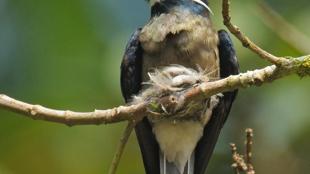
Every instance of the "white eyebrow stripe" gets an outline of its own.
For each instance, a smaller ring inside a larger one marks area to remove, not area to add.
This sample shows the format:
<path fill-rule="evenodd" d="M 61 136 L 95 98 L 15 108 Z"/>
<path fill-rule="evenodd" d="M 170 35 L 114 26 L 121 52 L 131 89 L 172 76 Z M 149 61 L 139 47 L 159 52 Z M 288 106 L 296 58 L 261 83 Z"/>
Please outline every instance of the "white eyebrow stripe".
<path fill-rule="evenodd" d="M 203 6 L 213 15 L 214 15 L 212 11 L 209 6 L 205 4 L 202 0 L 192 0 L 195 2 Z"/>

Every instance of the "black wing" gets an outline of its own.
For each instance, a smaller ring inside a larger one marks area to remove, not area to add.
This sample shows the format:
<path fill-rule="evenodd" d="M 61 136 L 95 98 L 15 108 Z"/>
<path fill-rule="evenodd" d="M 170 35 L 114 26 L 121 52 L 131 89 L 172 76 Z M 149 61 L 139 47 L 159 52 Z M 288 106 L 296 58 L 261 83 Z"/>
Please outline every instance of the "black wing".
<path fill-rule="evenodd" d="M 202 138 L 197 145 L 195 152 L 195 167 L 194 174 L 204 174 L 208 164 L 221 130 L 227 118 L 231 108 L 233 102 L 237 94 L 237 90 L 233 91 L 224 93 L 224 97 L 220 101 L 217 107 L 213 111 L 212 117 L 204 129 L 204 133 Z M 236 54 L 234 49 L 233 44 L 227 32 L 223 30 L 218 32 L 219 40 L 219 45 L 220 71 L 221 78 L 224 78 L 230 75 L 237 74 L 239 73 L 239 66 L 237 61 Z"/>
<path fill-rule="evenodd" d="M 124 56 L 122 61 L 121 68 L 121 88 L 123 96 L 126 102 L 130 102 L 132 95 L 136 94 L 140 91 L 141 87 L 142 79 L 142 63 L 143 51 L 140 44 L 138 37 L 141 30 L 142 29 L 138 29 L 131 37 L 127 44 Z M 159 174 L 159 148 L 154 136 L 152 129 L 150 124 L 146 118 L 145 118 L 136 125 L 135 129 L 143 159 L 144 164 L 145 168 L 147 174 Z"/>

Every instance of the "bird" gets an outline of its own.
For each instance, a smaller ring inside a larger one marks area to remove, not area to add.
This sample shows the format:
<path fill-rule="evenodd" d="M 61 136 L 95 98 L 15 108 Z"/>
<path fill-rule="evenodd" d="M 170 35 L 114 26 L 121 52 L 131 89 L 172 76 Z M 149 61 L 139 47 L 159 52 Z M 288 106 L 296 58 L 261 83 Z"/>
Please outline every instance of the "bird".
<path fill-rule="evenodd" d="M 208 0 L 147 0 L 150 7 L 150 20 L 142 27 L 137 29 L 131 36 L 126 46 L 121 65 L 121 75 L 120 79 L 122 95 L 127 103 L 132 102 L 134 96 L 139 94 L 145 87 L 143 82 L 148 81 L 149 76 L 148 72 L 156 68 L 173 65 L 178 65 L 197 70 L 200 69 L 206 70 L 210 79 L 216 80 L 240 73 L 239 72 L 239 66 L 232 41 L 228 33 L 224 30 L 215 30 L 211 20 L 212 12 L 209 6 Z M 157 121 L 151 119 L 146 116 L 135 126 L 135 130 L 141 152 L 146 174 L 204 174 L 223 126 L 226 121 L 238 91 L 234 90 L 232 91 L 224 92 L 215 105 L 210 106 L 211 98 L 200 103 L 207 108 L 193 115 L 189 119 L 179 120 L 176 122 L 169 119 L 164 119 Z M 206 120 L 201 123 L 201 119 Z"/>

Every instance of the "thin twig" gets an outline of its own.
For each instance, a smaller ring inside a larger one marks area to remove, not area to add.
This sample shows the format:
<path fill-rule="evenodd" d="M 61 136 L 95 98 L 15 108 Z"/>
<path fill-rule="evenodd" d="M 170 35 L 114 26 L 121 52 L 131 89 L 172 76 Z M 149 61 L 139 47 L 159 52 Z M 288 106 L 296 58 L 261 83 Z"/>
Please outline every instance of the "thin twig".
<path fill-rule="evenodd" d="M 247 173 L 248 174 L 255 174 L 254 165 L 253 167 L 252 160 L 252 154 L 253 156 L 252 152 L 253 138 L 253 129 L 248 128 L 247 130 L 246 128 L 246 155 L 245 153 L 247 168 L 248 168 Z"/>
<path fill-rule="evenodd" d="M 286 20 L 278 13 L 274 10 L 265 2 L 260 0 L 258 8 L 259 7 L 260 12 L 258 16 L 260 17 L 262 22 L 274 32 L 282 39 L 296 49 L 304 53 L 310 53 L 310 38 L 306 35 L 300 31 Z"/>
<path fill-rule="evenodd" d="M 132 132 L 136 124 L 136 122 L 134 122 L 130 121 L 127 125 L 119 142 L 116 153 L 115 154 L 112 161 L 108 174 L 115 174 L 120 161 L 122 155 L 124 151 L 125 147 Z"/>
<path fill-rule="evenodd" d="M 251 160 L 252 155 L 251 152 L 252 152 L 253 136 L 253 130 L 249 128 L 247 129 L 246 130 L 246 154 L 245 152 L 246 156 L 245 154 L 246 158 L 246 163 L 249 164 L 251 163 L 252 159 Z"/>
<path fill-rule="evenodd" d="M 258 55 L 262 58 L 276 65 L 282 65 L 288 63 L 289 60 L 288 60 L 285 58 L 275 56 L 272 54 L 264 50 L 258 46 L 253 42 L 246 36 L 243 34 L 239 28 L 231 23 L 230 8 L 230 0 L 223 0 L 222 5 L 222 11 L 223 21 L 224 25 L 228 28 L 231 33 L 233 34 L 240 40 L 244 47 L 248 48 L 249 49 Z"/>

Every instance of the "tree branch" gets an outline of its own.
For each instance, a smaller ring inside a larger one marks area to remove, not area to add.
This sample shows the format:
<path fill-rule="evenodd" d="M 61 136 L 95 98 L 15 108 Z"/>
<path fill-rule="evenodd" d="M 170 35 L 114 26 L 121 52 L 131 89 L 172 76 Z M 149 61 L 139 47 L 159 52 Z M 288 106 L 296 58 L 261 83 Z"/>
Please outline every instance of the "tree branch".
<path fill-rule="evenodd" d="M 231 23 L 230 10 L 230 1 L 228 0 L 223 0 L 222 3 L 222 11 L 223 21 L 224 25 L 228 28 L 231 33 L 233 34 L 240 40 L 244 47 L 248 48 L 255 53 L 261 57 L 261 58 L 266 60 L 276 65 L 280 65 L 288 63 L 288 59 L 287 61 L 286 58 L 274 56 L 274 55 L 266 51 L 258 46 L 253 42 L 246 36 L 241 32 L 239 28 Z"/>
<path fill-rule="evenodd" d="M 155 101 L 166 107 L 174 104 L 181 100 L 184 106 L 192 101 L 208 98 L 216 94 L 240 88 L 246 88 L 252 86 L 259 86 L 263 84 L 294 73 L 302 77 L 310 75 L 310 55 L 296 58 L 289 58 L 277 57 L 265 51 L 257 46 L 248 38 L 235 26 L 230 22 L 229 5 L 229 0 L 223 0 L 223 13 L 224 23 L 233 34 L 247 47 L 265 59 L 275 64 L 264 68 L 227 77 L 227 78 L 214 81 L 203 82 L 199 84 L 196 84 L 185 90 L 180 96 L 179 94 L 162 97 L 161 99 Z M 75 125 L 100 124 L 105 124 L 118 122 L 127 120 L 130 121 L 139 121 L 146 115 L 159 116 L 150 111 L 150 105 L 153 103 L 146 102 L 142 102 L 128 106 L 121 106 L 105 110 L 96 110 L 92 112 L 80 112 L 56 110 L 47 108 L 39 105 L 34 105 L 19 101 L 2 94 L 0 97 L 0 107 L 9 110 L 23 114 L 33 119 L 61 123 L 71 126 Z"/>
<path fill-rule="evenodd" d="M 127 120 L 134 120 L 138 121 L 146 115 L 155 116 L 159 116 L 149 111 L 150 103 L 144 102 L 127 106 L 121 106 L 105 110 L 96 110 L 93 112 L 79 112 L 59 110 L 55 110 L 38 105 L 34 105 L 19 101 L 2 94 L 0 97 L 0 107 L 9 110 L 20 113 L 33 119 L 38 120 L 43 120 L 52 122 L 61 123 L 71 126 L 75 125 L 104 124 L 119 122 Z M 227 78 L 215 81 L 200 83 L 202 84 L 195 85 L 185 91 L 182 96 L 178 95 L 171 95 L 174 97 L 174 101 L 168 100 L 164 96 L 159 102 L 164 106 L 168 106 L 173 104 L 173 102 L 177 102 L 182 99 L 184 101 L 184 105 L 193 100 L 199 100 L 204 99 L 216 94 L 233 90 L 239 88 L 246 88 L 252 86 L 259 86 L 265 83 L 271 82 L 279 78 L 295 73 L 302 77 L 310 75 L 310 55 L 296 58 L 286 59 L 288 60 L 286 64 L 279 67 L 274 65 L 266 67 L 265 68 L 227 77 Z M 167 97 L 171 99 L 171 96 Z"/>
<path fill-rule="evenodd" d="M 61 123 L 65 124 L 69 126 L 80 125 L 87 125 L 92 124 L 96 125 L 112 123 L 119 122 L 127 120 L 138 120 L 146 111 L 146 104 L 144 103 L 128 106 L 121 106 L 110 109 L 104 110 L 96 110 L 92 112 L 77 112 L 66 110 L 56 110 L 48 108 L 38 105 L 34 105 L 30 104 L 14 99 L 0 93 L 0 107 L 9 110 L 22 114 L 31 118 L 35 120 L 43 120 L 52 122 Z"/>

